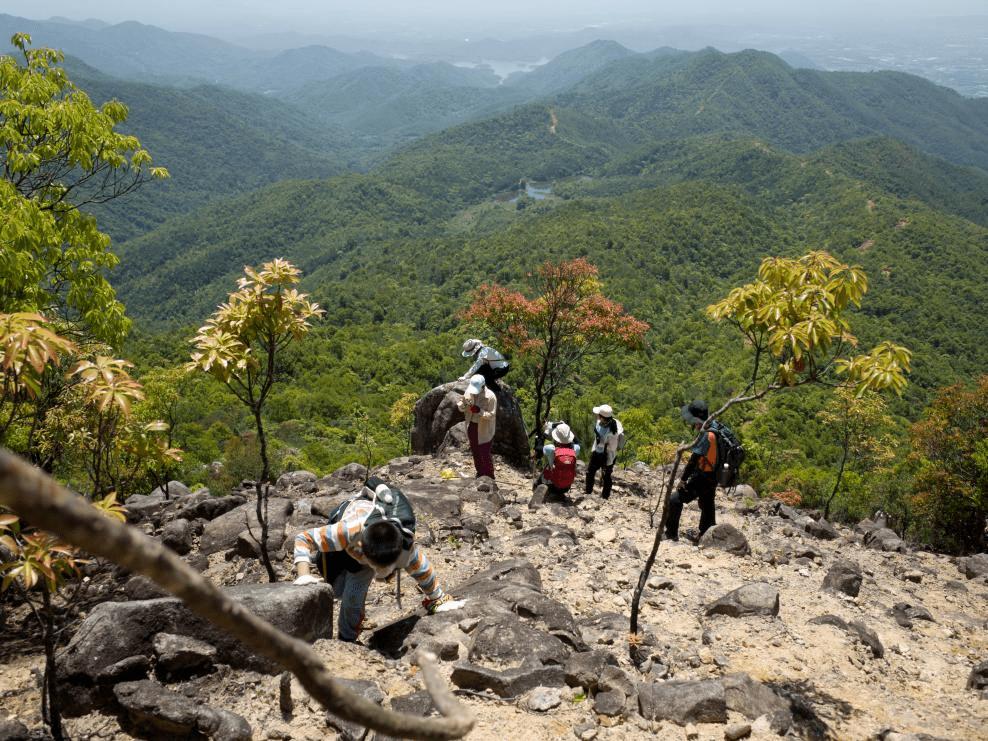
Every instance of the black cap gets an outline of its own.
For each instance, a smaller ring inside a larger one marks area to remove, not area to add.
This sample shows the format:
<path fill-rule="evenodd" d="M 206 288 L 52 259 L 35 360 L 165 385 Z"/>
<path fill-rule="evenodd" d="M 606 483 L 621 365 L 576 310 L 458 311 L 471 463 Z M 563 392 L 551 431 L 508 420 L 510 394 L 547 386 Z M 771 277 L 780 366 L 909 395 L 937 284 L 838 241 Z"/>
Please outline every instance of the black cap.
<path fill-rule="evenodd" d="M 708 408 L 706 402 L 701 400 L 695 400 L 690 403 L 682 407 L 681 412 L 683 418 L 687 423 L 692 424 L 702 423 L 706 421 L 708 417 Z"/>

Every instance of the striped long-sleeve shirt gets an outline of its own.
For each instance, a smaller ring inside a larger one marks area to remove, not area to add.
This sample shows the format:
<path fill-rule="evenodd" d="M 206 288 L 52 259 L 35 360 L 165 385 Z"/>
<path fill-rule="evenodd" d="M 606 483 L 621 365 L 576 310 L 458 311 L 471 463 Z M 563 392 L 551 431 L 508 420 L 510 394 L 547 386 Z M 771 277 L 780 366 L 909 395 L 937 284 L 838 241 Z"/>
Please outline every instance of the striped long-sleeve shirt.
<path fill-rule="evenodd" d="M 320 552 L 344 551 L 358 562 L 373 567 L 370 561 L 364 556 L 358 535 L 362 532 L 365 521 L 375 507 L 370 501 L 357 499 L 348 506 L 340 521 L 300 532 L 294 539 L 294 563 L 304 562 L 313 563 L 313 557 Z M 445 594 L 438 584 L 432 565 L 423 551 L 414 543 L 410 549 L 403 550 L 396 567 L 403 568 L 415 580 L 421 590 L 432 601 Z"/>

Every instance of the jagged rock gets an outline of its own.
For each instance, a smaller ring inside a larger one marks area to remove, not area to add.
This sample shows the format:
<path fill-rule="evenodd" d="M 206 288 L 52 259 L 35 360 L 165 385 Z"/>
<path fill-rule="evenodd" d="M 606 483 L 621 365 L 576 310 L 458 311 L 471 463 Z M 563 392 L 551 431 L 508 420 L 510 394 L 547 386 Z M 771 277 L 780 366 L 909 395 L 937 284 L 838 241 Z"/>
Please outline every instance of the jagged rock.
<path fill-rule="evenodd" d="M 200 489 L 175 503 L 174 518 L 192 521 L 199 520 L 212 520 L 246 503 L 246 497 L 239 495 L 231 494 L 224 496 L 212 496 L 208 489 Z"/>
<path fill-rule="evenodd" d="M 963 559 L 959 563 L 960 569 L 968 579 L 983 578 L 988 576 L 988 553 L 979 553 Z"/>
<path fill-rule="evenodd" d="M 180 555 L 186 555 L 192 550 L 194 534 L 191 524 L 187 519 L 180 518 L 171 521 L 164 526 L 161 535 L 161 539 L 163 544 Z"/>
<path fill-rule="evenodd" d="M 966 689 L 971 689 L 984 690 L 988 689 L 988 661 L 983 661 L 973 668 L 968 678 L 966 685 Z"/>
<path fill-rule="evenodd" d="M 171 596 L 169 592 L 146 577 L 138 575 L 128 579 L 123 588 L 124 593 L 129 600 L 144 600 Z"/>
<path fill-rule="evenodd" d="M 284 491 L 288 489 L 292 489 L 297 493 L 306 494 L 310 494 L 319 490 L 319 478 L 314 473 L 303 470 L 297 470 L 295 471 L 283 473 L 277 480 L 274 487 L 279 491 Z"/>
<path fill-rule="evenodd" d="M 899 602 L 894 605 L 892 609 L 892 614 L 897 623 L 902 626 L 908 628 L 912 628 L 914 620 L 922 620 L 935 622 L 933 617 L 929 610 L 923 605 L 914 605 L 903 602 Z"/>
<path fill-rule="evenodd" d="M 341 684 L 370 701 L 382 706 L 387 696 L 374 681 L 363 680 L 340 680 Z M 326 719 L 327 725 L 340 733 L 343 739 L 358 741 L 365 738 L 367 731 L 365 727 L 353 722 L 339 718 L 327 712 Z"/>
<path fill-rule="evenodd" d="M 575 653 L 570 656 L 565 666 L 565 679 L 568 685 L 574 687 L 581 687 L 591 694 L 596 693 L 600 677 L 605 667 L 612 666 L 618 666 L 618 660 L 610 651 L 599 649 Z"/>
<path fill-rule="evenodd" d="M 186 696 L 172 692 L 150 679 L 136 682 L 124 682 L 114 687 L 114 695 L 122 710 L 125 727 L 143 738 L 180 738 L 203 736 L 218 741 L 250 741 L 252 734 L 251 727 L 244 718 L 224 709 L 213 708 L 202 703 L 199 698 Z"/>
<path fill-rule="evenodd" d="M 860 588 L 863 580 L 863 576 L 859 564 L 842 558 L 830 568 L 823 582 L 823 589 L 843 593 L 855 597 L 859 594 Z"/>
<path fill-rule="evenodd" d="M 823 519 L 818 520 L 811 520 L 806 526 L 806 532 L 815 537 L 825 540 L 836 540 L 841 536 L 835 526 Z"/>
<path fill-rule="evenodd" d="M 594 696 L 593 703 L 594 712 L 600 715 L 613 717 L 623 714 L 627 701 L 627 696 L 621 690 L 615 689 L 599 692 Z"/>
<path fill-rule="evenodd" d="M 689 681 L 679 681 L 641 683 L 638 688 L 639 710 L 642 716 L 649 720 L 670 720 L 682 726 L 692 723 L 725 723 L 727 719 L 727 710 L 724 686 L 720 682 L 713 680 Z"/>
<path fill-rule="evenodd" d="M 706 606 L 705 615 L 723 614 L 732 617 L 740 617 L 750 615 L 763 615 L 778 616 L 780 607 L 780 597 L 778 589 L 764 582 L 759 582 L 740 587 Z"/>
<path fill-rule="evenodd" d="M 253 537 L 260 537 L 260 527 L 256 514 L 256 503 L 248 502 L 208 522 L 200 538 L 199 551 L 205 555 L 236 548 L 238 538 L 249 529 L 253 533 Z M 282 497 L 268 496 L 268 553 L 278 552 L 285 538 L 285 525 L 294 509 L 293 500 Z"/>
<path fill-rule="evenodd" d="M 909 552 L 909 547 L 895 532 L 888 528 L 882 527 L 878 527 L 871 530 L 865 530 L 863 537 L 863 543 L 872 548 L 885 551 L 891 551 L 903 553 Z"/>
<path fill-rule="evenodd" d="M 450 679 L 458 688 L 476 691 L 488 690 L 502 698 L 517 697 L 536 687 L 565 687 L 565 672 L 561 666 L 524 665 L 515 669 L 501 670 L 487 668 L 470 662 L 460 662 L 454 666 Z"/>
<path fill-rule="evenodd" d="M 15 719 L 10 719 L 0 718 L 0 741 L 33 741 L 36 737 L 24 724 Z"/>
<path fill-rule="evenodd" d="M 496 662 L 501 665 L 514 662 L 520 662 L 533 657 L 544 664 L 565 665 L 568 655 L 565 645 L 557 638 L 530 626 L 519 618 L 508 614 L 492 619 L 482 620 L 475 633 L 468 657 L 473 662 L 488 660 Z"/>
<path fill-rule="evenodd" d="M 746 673 L 733 673 L 724 677 L 721 681 L 724 688 L 726 707 L 730 710 L 741 713 L 746 717 L 753 720 L 763 716 L 768 717 L 772 730 L 781 736 L 792 724 L 792 709 L 791 702 L 763 684 L 755 680 Z"/>
<path fill-rule="evenodd" d="M 524 707 L 528 710 L 534 712 L 547 712 L 557 707 L 562 703 L 562 699 L 560 691 L 556 688 L 536 687 L 525 700 Z"/>
<path fill-rule="evenodd" d="M 217 661 L 233 666 L 271 672 L 277 669 L 272 660 L 254 653 L 223 631 L 210 625 L 191 613 L 181 601 L 174 597 L 134 602 L 105 602 L 96 606 L 89 614 L 64 650 L 57 655 L 58 675 L 63 679 L 60 686 L 66 713 L 72 715 L 87 712 L 98 705 L 101 698 L 96 679 L 104 669 L 124 659 L 138 655 L 153 656 L 153 637 L 162 632 L 194 637 L 211 644 L 217 649 Z M 309 641 L 332 636 L 332 592 L 328 585 L 300 589 L 289 583 L 234 586 L 224 591 L 251 611 L 289 635 Z"/>
<path fill-rule="evenodd" d="M 204 641 L 187 636 L 161 632 L 152 637 L 152 646 L 156 659 L 156 666 L 160 674 L 164 677 L 169 677 L 177 673 L 187 673 L 211 667 L 214 662 L 218 652 L 216 647 Z"/>
<path fill-rule="evenodd" d="M 463 415 L 456 405 L 466 388 L 466 381 L 457 381 L 444 384 L 433 389 L 418 400 L 414 409 L 414 423 L 411 439 L 413 453 L 421 455 L 434 455 L 452 447 L 463 448 L 466 441 L 465 429 L 454 433 L 451 439 L 448 434 L 458 424 L 462 429 Z M 520 407 L 509 387 L 502 381 L 496 393 L 498 404 L 492 453 L 503 457 L 505 461 L 514 466 L 527 466 L 529 455 L 528 437 Z"/>
<path fill-rule="evenodd" d="M 709 528 L 701 537 L 699 543 L 702 547 L 720 549 L 738 556 L 748 556 L 751 552 L 750 545 L 744 535 L 735 527 L 728 523 L 721 523 Z"/>

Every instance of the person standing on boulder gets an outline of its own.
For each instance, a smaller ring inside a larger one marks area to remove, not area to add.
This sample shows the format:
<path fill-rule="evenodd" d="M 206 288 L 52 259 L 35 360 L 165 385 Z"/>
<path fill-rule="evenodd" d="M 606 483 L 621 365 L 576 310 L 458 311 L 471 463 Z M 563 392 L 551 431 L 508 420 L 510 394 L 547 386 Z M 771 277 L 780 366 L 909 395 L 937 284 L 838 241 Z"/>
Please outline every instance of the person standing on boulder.
<path fill-rule="evenodd" d="M 414 542 L 415 519 L 409 502 L 400 491 L 373 477 L 367 481 L 360 495 L 343 503 L 331 514 L 327 525 L 301 532 L 294 538 L 294 564 L 297 577 L 293 583 L 297 585 L 314 584 L 324 580 L 332 586 L 335 598 L 339 601 L 338 639 L 355 643 L 364 623 L 366 595 L 372 581 L 389 579 L 399 569 L 404 568 L 426 596 L 423 605 L 430 613 L 453 599 L 439 585 L 430 561 Z M 313 574 L 313 566 L 320 576 Z"/>
<path fill-rule="evenodd" d="M 487 387 L 485 379 L 482 375 L 476 374 L 471 377 L 464 395 L 457 402 L 458 409 L 463 412 L 467 427 L 468 438 L 473 456 L 477 477 L 486 476 L 494 480 L 494 469 L 492 455 L 493 440 L 495 432 L 495 420 L 497 408 L 497 396 Z"/>
<path fill-rule="evenodd" d="M 510 362 L 498 351 L 493 348 L 486 346 L 478 339 L 468 339 L 463 344 L 461 353 L 463 358 L 472 358 L 474 362 L 471 366 L 458 380 L 465 381 L 477 374 L 483 376 L 488 387 L 496 392 L 499 388 L 498 380 L 506 374 L 510 367 Z"/>
<path fill-rule="evenodd" d="M 715 510 L 717 447 L 715 431 L 718 425 L 715 420 L 708 421 L 708 406 L 703 400 L 695 400 L 681 408 L 681 417 L 698 435 L 691 448 L 691 455 L 684 469 L 679 485 L 670 498 L 665 535 L 668 540 L 678 541 L 680 519 L 684 504 L 697 500 L 700 511 L 699 531 L 690 530 L 686 534 L 691 541 L 697 542 L 705 531 L 716 524 Z"/>
<path fill-rule="evenodd" d="M 613 411 L 610 405 L 604 404 L 593 408 L 593 412 L 596 417 L 596 421 L 594 429 L 595 441 L 585 476 L 585 496 L 589 497 L 593 490 L 597 471 L 602 470 L 602 485 L 601 496 L 605 501 L 610 497 L 612 485 L 612 472 L 618 451 L 623 444 L 624 434 L 622 425 L 613 415 Z"/>
<path fill-rule="evenodd" d="M 575 477 L 577 460 L 581 449 L 580 445 L 570 427 L 564 422 L 547 422 L 542 434 L 551 438 L 552 442 L 544 444 L 542 451 L 546 464 L 542 472 L 533 484 L 533 489 L 544 484 L 547 488 L 547 493 L 555 498 L 565 498 Z"/>

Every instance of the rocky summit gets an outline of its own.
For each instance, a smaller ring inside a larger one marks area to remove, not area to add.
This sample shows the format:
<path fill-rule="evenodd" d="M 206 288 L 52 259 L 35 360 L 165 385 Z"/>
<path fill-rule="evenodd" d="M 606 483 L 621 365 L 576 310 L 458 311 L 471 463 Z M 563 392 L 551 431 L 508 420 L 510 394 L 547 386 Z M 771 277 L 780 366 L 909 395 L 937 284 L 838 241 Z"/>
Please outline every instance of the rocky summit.
<path fill-rule="evenodd" d="M 958 559 L 914 549 L 880 523 L 866 521 L 848 529 L 742 487 L 717 494 L 717 525 L 698 541 L 661 542 L 640 599 L 639 632 L 630 634 L 631 601 L 654 540 L 664 473 L 640 464 L 615 468 L 613 496 L 583 498 L 581 470 L 568 501 L 550 502 L 533 493 L 528 473 L 498 458 L 495 481 L 475 478 L 469 453 L 462 449 L 401 458 L 372 471 L 409 495 L 418 516 L 418 541 L 432 560 L 444 588 L 464 603 L 457 610 L 426 616 L 410 577 L 372 584 L 364 630 L 357 644 L 335 641 L 332 592 L 326 585 L 294 586 L 291 541 L 300 529 L 321 524 L 335 505 L 358 490 L 368 471 L 355 463 L 323 478 L 301 471 L 283 475 L 271 492 L 269 545 L 280 581 L 269 585 L 248 528 L 254 513 L 253 486 L 220 498 L 175 483 L 127 502 L 133 524 L 162 541 L 233 596 L 286 632 L 310 642 L 336 676 L 374 703 L 421 716 L 435 711 L 411 656 L 419 646 L 432 650 L 451 689 L 476 718 L 471 741 L 562 739 L 858 739 L 967 741 L 988 738 L 988 554 Z M 72 739 L 384 739 L 327 714 L 291 676 L 190 615 L 177 600 L 146 580 L 97 563 L 83 585 L 92 604 L 57 657 L 67 733 Z M 39 644 L 8 640 L 0 671 L 0 739 L 44 739 L 38 678 L 45 662 Z M 28 626 L 34 618 L 21 608 L 5 616 L 7 626 Z M 685 508 L 681 532 L 697 525 L 696 504 Z"/>

